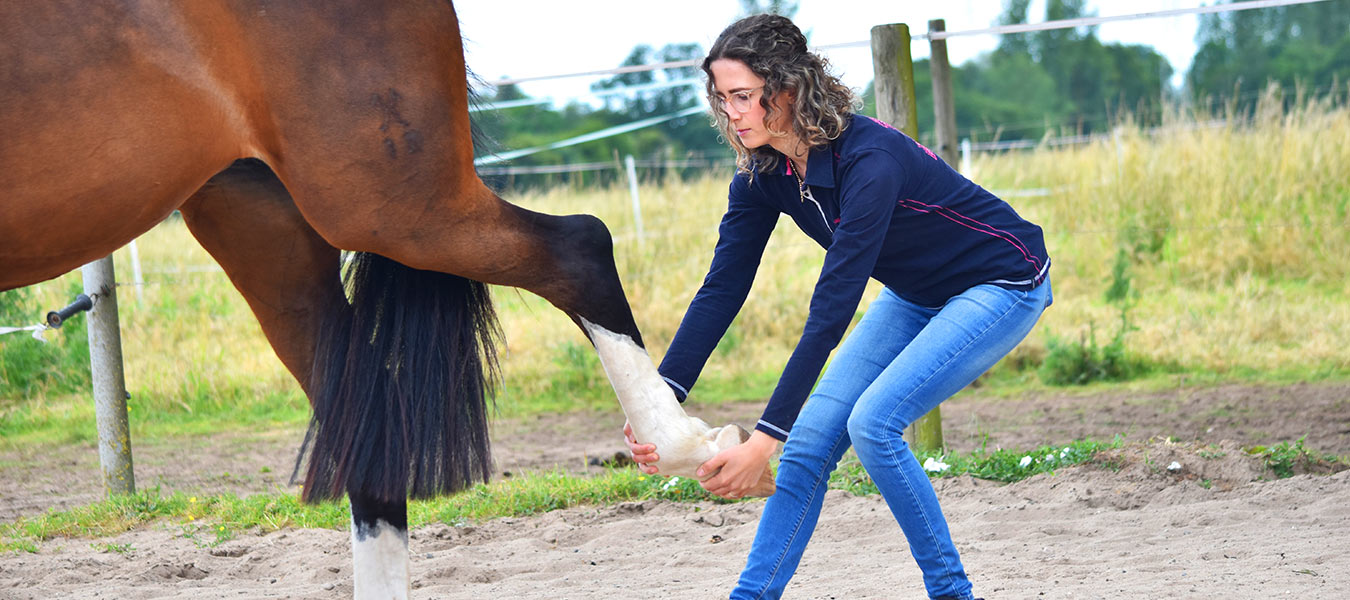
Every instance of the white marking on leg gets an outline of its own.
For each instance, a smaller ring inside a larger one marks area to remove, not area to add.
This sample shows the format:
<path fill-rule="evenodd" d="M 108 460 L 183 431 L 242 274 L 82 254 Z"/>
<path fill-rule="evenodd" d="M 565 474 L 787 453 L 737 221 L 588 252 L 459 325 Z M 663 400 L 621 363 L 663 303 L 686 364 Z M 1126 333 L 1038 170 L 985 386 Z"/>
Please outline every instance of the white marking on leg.
<path fill-rule="evenodd" d="M 377 518 L 374 527 L 359 526 L 353 519 L 352 530 L 354 600 L 407 600 L 409 591 L 409 561 L 407 532 Z"/>
<path fill-rule="evenodd" d="M 735 439 L 740 444 L 740 435 L 721 435 L 725 428 L 711 428 L 702 420 L 688 416 L 653 364 L 649 354 L 627 335 L 618 334 L 580 318 L 594 344 L 600 361 L 639 442 L 655 444 L 661 458 L 656 464 L 662 474 L 693 477 L 697 467 L 717 453 L 720 447 L 717 441 Z"/>

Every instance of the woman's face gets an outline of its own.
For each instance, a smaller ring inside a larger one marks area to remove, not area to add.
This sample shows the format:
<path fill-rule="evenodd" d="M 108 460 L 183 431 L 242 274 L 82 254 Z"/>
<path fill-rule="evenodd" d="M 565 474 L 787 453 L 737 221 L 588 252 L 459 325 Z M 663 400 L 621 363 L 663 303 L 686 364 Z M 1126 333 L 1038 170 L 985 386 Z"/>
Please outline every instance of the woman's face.
<path fill-rule="evenodd" d="M 766 112 L 760 101 L 765 81 L 757 75 L 744 63 L 738 60 L 724 58 L 713 61 L 709 66 L 712 73 L 715 93 L 721 101 L 720 106 L 714 107 L 725 112 L 734 132 L 746 148 L 757 148 L 784 138 L 770 134 L 764 120 Z M 781 94 L 770 101 L 779 113 L 773 128 L 778 131 L 784 131 L 790 109 L 785 106 Z"/>

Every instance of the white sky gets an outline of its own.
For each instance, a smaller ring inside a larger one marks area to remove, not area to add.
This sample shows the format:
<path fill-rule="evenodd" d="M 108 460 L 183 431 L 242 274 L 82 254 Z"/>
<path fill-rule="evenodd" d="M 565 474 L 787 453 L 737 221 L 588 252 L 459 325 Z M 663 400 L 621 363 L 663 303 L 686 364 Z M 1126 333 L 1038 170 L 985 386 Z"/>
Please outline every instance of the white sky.
<path fill-rule="evenodd" d="M 721 30 L 738 16 L 740 4 L 737 0 L 689 0 L 652 2 L 645 0 L 498 0 L 461 0 L 457 4 L 469 67 L 486 80 L 599 70 L 618 66 L 634 46 L 644 43 L 658 49 L 667 43 L 698 42 L 707 50 Z M 813 46 L 868 40 L 872 25 L 907 22 L 913 34 L 925 33 L 929 19 L 945 18 L 947 31 L 978 29 L 994 25 L 1002 9 L 1002 0 L 801 0 L 794 21 L 807 33 Z M 1194 53 L 1198 16 L 1187 15 L 1102 24 L 1097 27 L 1098 37 L 1106 42 L 1151 45 L 1166 57 L 1175 69 L 1174 84 L 1178 84 Z M 1088 0 L 1089 15 L 1110 16 L 1195 7 L 1214 2 L 1206 0 Z M 846 83 L 860 91 L 872 77 L 870 51 L 866 47 L 835 49 L 825 53 Z M 597 77 L 579 77 L 559 80 L 521 83 L 521 89 L 531 97 L 552 97 L 565 103 L 568 96 L 585 95 Z M 961 64 L 998 46 L 997 36 L 983 35 L 948 39 L 948 51 L 953 64 Z M 1033 0 L 1028 15 L 1032 23 L 1044 20 L 1045 0 Z M 916 59 L 928 56 L 928 42 L 915 42 L 911 50 Z"/>

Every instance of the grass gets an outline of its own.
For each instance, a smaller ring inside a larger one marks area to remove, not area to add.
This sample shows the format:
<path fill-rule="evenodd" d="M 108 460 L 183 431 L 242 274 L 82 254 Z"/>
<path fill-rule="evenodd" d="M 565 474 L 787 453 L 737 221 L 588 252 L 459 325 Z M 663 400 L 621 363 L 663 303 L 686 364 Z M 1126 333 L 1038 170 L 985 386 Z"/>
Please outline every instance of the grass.
<path fill-rule="evenodd" d="M 244 497 L 227 494 L 197 496 L 180 493 L 165 494 L 156 488 L 63 511 L 50 511 L 44 515 L 0 525 L 0 551 L 36 551 L 41 542 L 55 538 L 95 538 L 111 536 L 148 523 L 157 522 L 203 545 L 217 545 L 245 531 L 267 532 L 289 527 L 338 529 L 347 526 L 350 511 L 346 503 L 301 504 L 295 494 L 284 490 Z M 683 502 L 733 502 L 709 495 L 691 478 L 648 476 L 632 468 L 611 469 L 596 477 L 580 476 L 557 471 L 530 473 L 476 486 L 452 497 L 412 502 L 408 505 L 410 526 L 440 523 L 458 525 L 501 517 L 520 517 L 582 505 L 600 505 L 655 499 Z M 1061 448 L 1039 448 L 1028 453 L 1008 450 L 979 451 L 966 455 L 934 456 L 952 465 L 938 476 L 949 477 L 967 474 L 986 479 L 1009 482 L 1089 460 L 1097 449 L 1113 445 L 1083 440 Z M 860 495 L 878 493 L 855 458 L 845 459 L 831 479 L 831 487 Z M 1026 466 L 1018 465 L 1024 456 L 1038 457 Z"/>
<path fill-rule="evenodd" d="M 222 544 L 245 532 L 264 533 L 286 528 L 345 528 L 349 520 L 349 507 L 345 501 L 311 505 L 301 504 L 296 494 L 284 490 L 242 497 L 230 494 L 203 496 L 163 492 L 156 488 L 79 507 L 0 524 L 0 552 L 36 552 L 43 541 L 59 538 L 101 538 L 115 535 L 143 525 L 156 523 L 204 547 Z M 694 480 L 678 477 L 648 476 L 633 468 L 618 468 L 593 477 L 555 471 L 530 473 L 476 486 L 455 496 L 409 503 L 408 513 L 410 528 L 438 522 L 458 526 L 501 517 L 523 517 L 566 508 L 658 499 L 677 502 L 723 504 L 746 501 L 725 500 L 708 494 Z M 1061 446 L 1045 446 L 1026 451 L 1010 449 L 980 449 L 966 454 L 919 453 L 917 457 L 934 479 L 969 475 L 980 479 L 1009 483 L 1079 464 L 1098 462 L 1099 451 L 1122 447 L 1121 438 L 1108 442 L 1080 440 Z M 1247 452 L 1262 459 L 1277 479 L 1292 476 L 1299 466 L 1344 464 L 1346 460 L 1306 449 L 1300 441 L 1268 447 L 1251 447 Z M 858 495 L 873 495 L 879 492 L 854 455 L 849 452 L 830 478 L 829 487 Z M 97 542 L 92 545 L 107 552 L 127 553 L 130 546 Z"/>
<path fill-rule="evenodd" d="M 1254 446 L 1245 450 L 1251 455 L 1261 457 L 1266 467 L 1278 478 L 1287 478 L 1299 472 L 1326 472 L 1328 466 L 1346 462 L 1338 457 L 1304 447 L 1304 440 L 1301 438 L 1293 442 L 1281 442 L 1273 446 Z"/>

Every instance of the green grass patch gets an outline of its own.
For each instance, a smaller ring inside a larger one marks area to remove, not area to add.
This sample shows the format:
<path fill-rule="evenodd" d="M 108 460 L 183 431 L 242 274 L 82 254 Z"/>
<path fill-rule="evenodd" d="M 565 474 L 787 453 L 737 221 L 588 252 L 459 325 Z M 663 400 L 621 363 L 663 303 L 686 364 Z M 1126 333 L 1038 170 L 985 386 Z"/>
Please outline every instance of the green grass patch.
<path fill-rule="evenodd" d="M 255 385 L 196 387 L 177 395 L 165 396 L 152 391 L 143 395 L 135 394 L 128 400 L 128 413 L 133 443 L 165 440 L 173 437 L 255 431 L 280 427 L 302 427 L 310 417 L 309 402 L 298 388 L 277 389 Z M 39 396 L 15 401 L 0 409 L 0 449 L 24 448 L 39 445 L 93 444 L 97 441 L 93 396 L 86 392 Z"/>
<path fill-rule="evenodd" d="M 1025 479 L 1038 474 L 1052 474 L 1059 469 L 1091 460 L 1098 451 L 1122 446 L 1123 440 L 1119 436 L 1111 442 L 1080 440 L 1061 446 L 1042 446 L 1030 451 L 1011 449 L 979 449 L 967 454 L 958 453 L 946 454 L 939 451 L 917 452 L 916 457 L 931 478 L 947 478 L 969 475 L 977 478 L 1008 483 Z M 847 490 L 856 495 L 880 493 L 854 454 L 848 453 L 831 477 L 830 488 Z"/>
<path fill-rule="evenodd" d="M 165 494 L 156 488 L 130 495 L 0 525 L 0 551 L 36 551 L 41 542 L 55 538 L 95 538 L 111 536 L 148 523 L 158 523 L 203 546 L 217 545 L 245 531 L 272 531 L 284 528 L 343 528 L 350 520 L 347 502 L 304 505 L 291 493 L 259 494 L 240 498 L 234 495 L 195 496 L 181 493 Z M 706 493 L 695 480 L 679 477 L 648 476 L 635 469 L 611 469 L 597 476 L 579 476 L 558 471 L 530 473 L 476 486 L 450 497 L 409 503 L 409 523 L 414 527 L 438 522 L 456 526 L 501 517 L 528 516 L 581 505 L 604 505 L 653 499 L 681 502 L 733 503 Z M 1117 446 L 1121 442 L 1102 443 L 1088 440 L 1057 447 L 1042 447 L 1030 452 L 1012 450 L 976 451 L 969 454 L 920 454 L 921 463 L 931 458 L 950 465 L 942 472 L 929 472 L 932 477 L 953 477 L 966 474 L 990 480 L 1010 482 L 1089 460 L 1097 450 Z M 875 494 L 877 490 L 856 459 L 849 456 L 831 478 L 830 487 L 858 494 Z"/>
<path fill-rule="evenodd" d="M 90 359 L 86 325 L 82 315 L 77 315 L 57 333 L 44 335 L 47 343 L 40 342 L 24 332 L 0 336 L 0 399 L 26 396 L 45 390 L 67 393 L 90 388 Z M 30 288 L 20 288 L 0 292 L 0 326 L 26 326 L 38 324 L 44 320 L 45 310 L 61 309 L 64 304 L 43 309 Z M 76 282 L 67 282 L 65 295 L 71 300 L 82 291 Z"/>
<path fill-rule="evenodd" d="M 1309 449 L 1304 446 L 1304 437 L 1292 442 L 1282 442 L 1273 446 L 1254 446 L 1245 450 L 1250 454 L 1262 458 L 1265 464 L 1277 478 L 1286 478 L 1299 473 L 1332 473 L 1334 465 L 1345 462 L 1338 456 Z"/>

